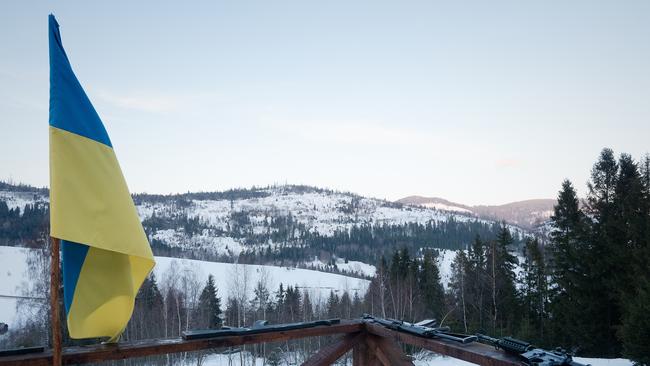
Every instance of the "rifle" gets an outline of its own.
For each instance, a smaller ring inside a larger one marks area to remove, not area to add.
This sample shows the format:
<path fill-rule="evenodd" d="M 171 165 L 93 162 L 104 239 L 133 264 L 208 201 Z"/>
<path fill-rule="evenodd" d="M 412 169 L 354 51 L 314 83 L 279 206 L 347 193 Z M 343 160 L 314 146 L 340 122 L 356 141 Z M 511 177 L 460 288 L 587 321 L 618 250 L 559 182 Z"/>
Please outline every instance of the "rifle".
<path fill-rule="evenodd" d="M 499 339 L 490 337 L 482 334 L 477 334 L 478 339 L 484 343 L 492 345 L 496 348 L 499 348 L 509 353 L 517 355 L 522 358 L 525 364 L 531 366 L 591 366 L 579 363 L 572 360 L 572 356 L 561 348 L 556 348 L 553 352 L 538 348 L 527 342 L 510 337 L 504 337 Z"/>
<path fill-rule="evenodd" d="M 290 330 L 310 328 L 318 326 L 328 326 L 340 323 L 340 319 L 331 319 L 327 320 L 319 320 L 307 322 L 302 322 L 281 324 L 269 325 L 267 320 L 258 320 L 250 327 L 223 327 L 219 329 L 197 330 L 186 331 L 182 332 L 182 338 L 185 340 L 202 339 L 229 336 L 238 336 L 258 334 L 279 331 L 286 331 Z"/>
<path fill-rule="evenodd" d="M 435 319 L 429 319 L 416 323 L 412 323 L 391 319 L 378 318 L 364 313 L 363 320 L 376 323 L 390 329 L 415 335 L 420 337 L 429 338 L 438 338 L 458 342 L 465 344 L 473 342 L 477 340 L 476 336 L 454 333 L 450 332 L 450 327 L 438 327 Z"/>

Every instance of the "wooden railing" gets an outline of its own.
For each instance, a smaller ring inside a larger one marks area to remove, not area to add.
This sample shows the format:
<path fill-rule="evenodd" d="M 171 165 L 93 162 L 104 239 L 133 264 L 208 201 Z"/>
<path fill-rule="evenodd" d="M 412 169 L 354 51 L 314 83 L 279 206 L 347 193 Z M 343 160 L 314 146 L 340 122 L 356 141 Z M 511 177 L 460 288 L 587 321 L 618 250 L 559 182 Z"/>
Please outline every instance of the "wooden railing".
<path fill-rule="evenodd" d="M 377 325 L 355 320 L 333 325 L 249 335 L 227 336 L 199 340 L 168 339 L 148 340 L 125 343 L 63 348 L 62 364 L 80 364 L 175 353 L 217 349 L 227 347 L 285 341 L 311 337 L 341 335 L 332 343 L 323 347 L 302 365 L 330 365 L 349 351 L 353 349 L 353 365 L 358 366 L 372 365 L 389 366 L 413 365 L 412 360 L 403 353 L 400 343 L 420 347 L 438 353 L 481 365 L 494 366 L 518 366 L 522 363 L 515 357 L 486 345 L 478 343 L 463 344 L 437 339 L 424 338 L 396 331 Z M 52 351 L 47 351 L 39 353 L 0 357 L 0 366 L 37 365 L 52 365 Z"/>

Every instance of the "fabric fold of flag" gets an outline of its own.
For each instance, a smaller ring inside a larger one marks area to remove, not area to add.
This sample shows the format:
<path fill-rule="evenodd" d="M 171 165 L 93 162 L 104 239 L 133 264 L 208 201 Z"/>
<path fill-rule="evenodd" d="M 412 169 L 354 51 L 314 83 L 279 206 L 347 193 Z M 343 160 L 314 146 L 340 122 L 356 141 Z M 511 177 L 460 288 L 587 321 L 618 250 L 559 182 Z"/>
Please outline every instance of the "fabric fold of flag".
<path fill-rule="evenodd" d="M 50 142 L 50 206 L 51 236 L 61 239 L 65 310 L 69 333 L 72 338 L 110 337 L 109 342 L 116 342 L 132 315 L 136 293 L 155 264 L 152 252 L 107 133 L 102 122 L 75 75 L 62 45 L 58 24 L 54 16 L 49 15 L 50 98 L 49 136 Z"/>

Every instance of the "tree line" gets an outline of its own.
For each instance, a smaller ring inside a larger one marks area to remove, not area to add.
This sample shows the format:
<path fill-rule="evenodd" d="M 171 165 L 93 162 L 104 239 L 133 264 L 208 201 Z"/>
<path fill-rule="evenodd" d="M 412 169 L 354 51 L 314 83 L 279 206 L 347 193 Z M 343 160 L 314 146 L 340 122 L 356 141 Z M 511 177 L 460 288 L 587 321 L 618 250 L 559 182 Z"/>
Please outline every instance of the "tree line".
<path fill-rule="evenodd" d="M 508 233 L 504 230 L 495 240 L 485 242 L 478 237 L 467 251 L 459 251 L 452 267 L 453 275 L 450 287 L 450 304 L 455 310 L 454 322 L 461 328 L 471 332 L 480 330 L 499 335 L 515 334 L 541 345 L 560 346 L 586 356 L 611 358 L 625 356 L 642 365 L 650 364 L 650 208 L 650 155 L 638 162 L 628 154 L 621 154 L 617 160 L 612 149 L 604 149 L 592 169 L 585 200 L 580 200 L 572 183 L 568 179 L 563 182 L 550 224 L 549 238 L 529 238 L 523 249 L 523 259 L 518 272 L 514 270 L 517 261 L 507 248 L 512 245 Z"/>

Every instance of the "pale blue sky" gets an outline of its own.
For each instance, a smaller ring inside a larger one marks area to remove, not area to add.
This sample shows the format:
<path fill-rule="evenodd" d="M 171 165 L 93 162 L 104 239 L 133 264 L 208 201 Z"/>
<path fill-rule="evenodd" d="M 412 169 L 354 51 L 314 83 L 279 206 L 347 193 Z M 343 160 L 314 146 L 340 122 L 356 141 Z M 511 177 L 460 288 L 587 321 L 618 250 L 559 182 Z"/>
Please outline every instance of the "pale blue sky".
<path fill-rule="evenodd" d="M 40 185 L 48 184 L 48 92 L 47 15 L 52 11 L 59 21 L 64 45 L 77 75 L 105 123 L 131 190 L 161 193 L 221 189 L 288 182 L 346 190 L 391 200 L 412 194 L 439 196 L 469 204 L 493 204 L 531 198 L 555 197 L 563 178 L 571 178 L 582 193 L 592 164 L 604 145 L 639 156 L 650 150 L 650 1 L 350 1 L 300 1 L 166 1 L 1 1 L 0 7 L 0 178 Z"/>

